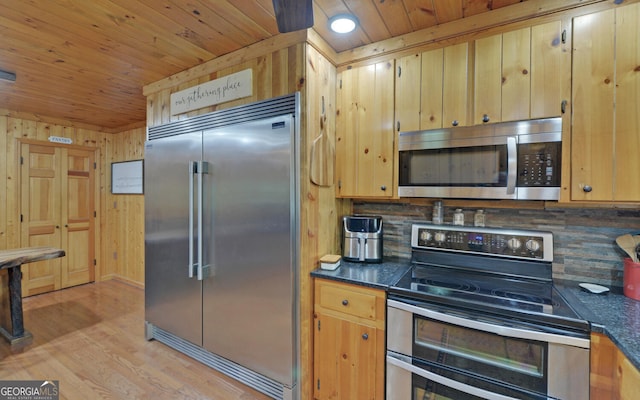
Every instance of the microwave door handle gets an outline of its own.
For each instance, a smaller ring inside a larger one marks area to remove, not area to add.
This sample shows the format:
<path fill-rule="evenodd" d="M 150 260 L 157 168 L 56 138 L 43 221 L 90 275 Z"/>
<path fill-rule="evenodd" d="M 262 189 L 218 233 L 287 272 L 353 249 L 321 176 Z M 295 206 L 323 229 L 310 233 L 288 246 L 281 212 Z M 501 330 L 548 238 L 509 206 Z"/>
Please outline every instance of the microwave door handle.
<path fill-rule="evenodd" d="M 507 180 L 507 189 L 506 193 L 510 195 L 515 193 L 516 182 L 517 176 L 517 145 L 515 137 L 507 137 L 507 167 L 508 171 Z"/>

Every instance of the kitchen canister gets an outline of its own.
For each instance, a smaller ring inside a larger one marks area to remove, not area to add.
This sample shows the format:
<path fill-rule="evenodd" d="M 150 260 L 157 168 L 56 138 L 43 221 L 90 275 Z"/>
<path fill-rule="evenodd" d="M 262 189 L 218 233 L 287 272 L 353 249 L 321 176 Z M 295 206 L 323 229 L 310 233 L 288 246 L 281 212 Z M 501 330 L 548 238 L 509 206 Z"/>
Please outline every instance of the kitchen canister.
<path fill-rule="evenodd" d="M 633 262 L 631 258 L 625 258 L 624 260 L 623 291 L 624 295 L 628 297 L 636 300 L 640 300 L 640 262 Z"/>

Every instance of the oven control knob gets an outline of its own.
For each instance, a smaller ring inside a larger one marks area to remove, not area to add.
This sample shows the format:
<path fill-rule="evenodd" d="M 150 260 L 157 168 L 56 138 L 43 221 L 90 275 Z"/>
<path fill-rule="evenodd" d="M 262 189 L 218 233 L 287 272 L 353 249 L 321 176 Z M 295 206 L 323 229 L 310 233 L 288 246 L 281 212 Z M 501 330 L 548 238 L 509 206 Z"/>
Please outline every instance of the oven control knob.
<path fill-rule="evenodd" d="M 534 252 L 538 251 L 539 250 L 541 246 L 539 242 L 537 240 L 531 239 L 524 244 L 529 251 Z"/>
<path fill-rule="evenodd" d="M 516 250 L 520 248 L 521 246 L 521 241 L 517 238 L 512 238 L 507 241 L 507 246 L 512 250 Z"/>
<path fill-rule="evenodd" d="M 435 235 L 435 241 L 440 243 L 445 242 L 446 238 L 446 234 L 443 232 L 436 232 Z"/>
<path fill-rule="evenodd" d="M 419 236 L 421 240 L 422 241 L 427 242 L 431 240 L 432 239 L 432 235 L 431 232 L 427 231 L 421 231 Z"/>

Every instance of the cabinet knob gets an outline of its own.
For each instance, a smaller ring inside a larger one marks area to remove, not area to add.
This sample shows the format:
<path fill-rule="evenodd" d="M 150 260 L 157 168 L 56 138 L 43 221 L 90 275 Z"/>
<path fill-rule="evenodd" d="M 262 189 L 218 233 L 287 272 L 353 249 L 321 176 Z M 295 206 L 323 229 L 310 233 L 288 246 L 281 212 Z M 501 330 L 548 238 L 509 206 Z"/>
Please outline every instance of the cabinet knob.
<path fill-rule="evenodd" d="M 592 191 L 592 187 L 590 185 L 586 185 L 583 187 L 583 191 L 586 193 L 588 193 Z"/>
<path fill-rule="evenodd" d="M 489 114 L 484 114 L 482 120 L 485 123 L 490 121 L 490 119 L 488 115 Z"/>
<path fill-rule="evenodd" d="M 347 299 L 343 299 L 345 300 L 342 300 L 342 304 L 343 306 L 347 306 L 349 303 Z"/>
<path fill-rule="evenodd" d="M 364 340 L 368 340 L 368 335 L 369 334 L 365 333 L 363 334 L 362 335 L 362 339 Z"/>
<path fill-rule="evenodd" d="M 452 122 L 452 126 L 457 126 L 459 125 L 459 121 L 457 120 L 453 120 Z"/>
<path fill-rule="evenodd" d="M 386 191 L 386 185 L 382 185 L 381 188 L 382 191 Z"/>
<path fill-rule="evenodd" d="M 60 229 L 60 226 L 58 225 L 57 224 L 55 228 L 57 229 Z"/>

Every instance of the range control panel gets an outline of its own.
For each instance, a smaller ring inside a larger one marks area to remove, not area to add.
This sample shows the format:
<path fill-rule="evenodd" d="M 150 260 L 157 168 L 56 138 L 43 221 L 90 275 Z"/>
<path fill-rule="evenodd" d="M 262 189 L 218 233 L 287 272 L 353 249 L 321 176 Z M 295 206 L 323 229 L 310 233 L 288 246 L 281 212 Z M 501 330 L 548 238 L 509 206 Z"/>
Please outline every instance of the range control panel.
<path fill-rule="evenodd" d="M 482 254 L 514 258 L 553 262 L 553 234 L 549 232 L 493 228 L 483 228 L 445 225 L 415 224 L 412 227 L 411 243 L 413 248 L 461 252 L 475 254 Z"/>

